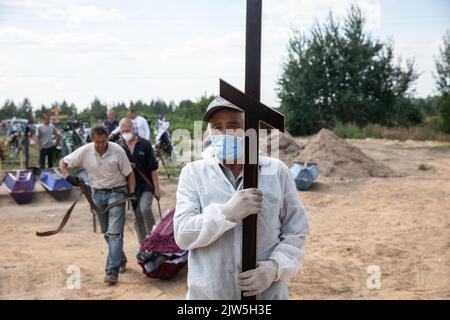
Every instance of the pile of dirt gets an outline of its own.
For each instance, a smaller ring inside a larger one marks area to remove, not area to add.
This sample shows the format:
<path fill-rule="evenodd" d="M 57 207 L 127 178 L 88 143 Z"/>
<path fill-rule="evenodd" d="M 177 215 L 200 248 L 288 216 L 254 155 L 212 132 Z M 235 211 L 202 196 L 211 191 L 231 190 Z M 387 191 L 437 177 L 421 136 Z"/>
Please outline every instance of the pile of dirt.
<path fill-rule="evenodd" d="M 321 131 L 310 139 L 296 160 L 303 162 L 305 161 L 317 163 L 319 174 L 322 176 L 345 180 L 373 177 L 394 177 L 400 175 L 385 165 L 367 156 L 358 148 L 338 137 L 332 132 L 326 129 L 322 129 Z"/>
<path fill-rule="evenodd" d="M 287 132 L 273 132 L 268 136 L 268 140 L 269 146 L 274 146 L 274 142 L 277 138 L 276 135 L 279 135 L 278 139 L 279 151 L 279 159 L 286 163 L 288 165 L 290 165 L 294 159 L 298 156 L 303 148 L 303 146 L 295 141 L 293 137 Z M 270 157 L 270 148 L 266 148 L 265 141 L 260 141 L 260 149 L 269 151 L 267 152 Z"/>

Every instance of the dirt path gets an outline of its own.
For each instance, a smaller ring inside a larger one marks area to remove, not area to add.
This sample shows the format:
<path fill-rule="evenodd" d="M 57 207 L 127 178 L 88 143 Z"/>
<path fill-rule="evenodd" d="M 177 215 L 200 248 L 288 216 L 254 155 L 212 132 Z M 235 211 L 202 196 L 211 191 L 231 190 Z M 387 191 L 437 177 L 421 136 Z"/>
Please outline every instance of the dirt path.
<path fill-rule="evenodd" d="M 367 154 L 406 176 L 399 178 L 375 178 L 346 183 L 331 182 L 321 178 L 313 189 L 300 194 L 309 213 L 311 229 L 304 268 L 289 283 L 291 299 L 450 299 L 450 180 L 450 153 L 431 151 L 439 143 L 419 142 L 400 142 L 380 140 L 350 140 Z M 186 268 L 171 281 L 147 279 L 133 260 L 137 249 L 137 241 L 130 224 L 126 229 L 125 251 L 130 261 L 128 271 L 120 277 L 120 283 L 115 287 L 105 286 L 102 281 L 107 247 L 101 234 L 92 232 L 92 218 L 86 200 L 79 204 L 64 231 L 57 236 L 39 239 L 33 234 L 37 230 L 46 230 L 56 226 L 70 202 L 57 202 L 44 193 L 37 193 L 32 204 L 17 206 L 6 193 L 5 186 L 0 186 L 0 299 L 183 299 L 186 292 Z M 173 207 L 175 202 L 176 181 L 163 181 L 163 199 L 161 205 L 163 209 Z M 371 290 L 367 288 L 368 266 L 380 269 L 380 288 Z M 78 267 L 81 274 L 81 289 L 68 289 L 66 282 Z M 423 171 L 417 168 L 424 163 L 430 170 Z"/>

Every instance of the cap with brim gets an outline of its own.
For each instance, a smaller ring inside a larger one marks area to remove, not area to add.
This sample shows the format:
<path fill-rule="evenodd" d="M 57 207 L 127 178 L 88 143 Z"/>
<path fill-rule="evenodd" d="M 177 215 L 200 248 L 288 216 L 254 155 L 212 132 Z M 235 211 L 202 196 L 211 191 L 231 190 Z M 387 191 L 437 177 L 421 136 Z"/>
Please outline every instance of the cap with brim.
<path fill-rule="evenodd" d="M 206 111 L 203 117 L 203 121 L 208 122 L 213 113 L 219 110 L 219 109 L 228 108 L 236 110 L 242 112 L 244 112 L 244 110 L 238 107 L 226 100 L 221 97 L 216 97 L 208 106 Z"/>

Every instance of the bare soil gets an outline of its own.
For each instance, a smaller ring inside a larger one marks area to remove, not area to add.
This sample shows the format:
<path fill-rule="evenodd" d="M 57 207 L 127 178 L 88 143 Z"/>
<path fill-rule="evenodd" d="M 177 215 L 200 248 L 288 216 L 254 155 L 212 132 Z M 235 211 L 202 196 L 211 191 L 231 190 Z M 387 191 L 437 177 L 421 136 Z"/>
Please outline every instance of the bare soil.
<path fill-rule="evenodd" d="M 304 266 L 288 283 L 291 299 L 450 299 L 450 152 L 437 152 L 433 148 L 443 143 L 404 141 L 370 140 L 346 140 L 371 158 L 401 175 L 387 178 L 366 177 L 337 182 L 321 175 L 311 190 L 299 193 L 309 214 L 311 233 L 307 243 L 307 253 Z M 93 233 L 92 217 L 85 199 L 78 205 L 64 230 L 56 236 L 41 238 L 35 237 L 35 232 L 55 228 L 71 202 L 56 202 L 39 187 L 31 204 L 18 206 L 7 194 L 5 186 L 0 186 L 0 299 L 184 299 L 186 292 L 186 267 L 170 282 L 146 278 L 134 259 L 138 246 L 132 223 L 127 224 L 125 238 L 125 251 L 129 259 L 128 271 L 120 276 L 118 285 L 111 287 L 103 283 L 107 246 L 101 233 Z M 164 210 L 175 206 L 176 179 L 162 179 L 163 196 L 160 207 Z M 67 284 L 78 267 L 80 271 L 81 289 L 71 289 Z M 370 268 L 380 271 L 380 287 L 372 287 Z M 307 139 L 295 139 L 301 145 L 306 145 Z M 158 219 L 157 207 L 154 203 L 154 213 Z"/>

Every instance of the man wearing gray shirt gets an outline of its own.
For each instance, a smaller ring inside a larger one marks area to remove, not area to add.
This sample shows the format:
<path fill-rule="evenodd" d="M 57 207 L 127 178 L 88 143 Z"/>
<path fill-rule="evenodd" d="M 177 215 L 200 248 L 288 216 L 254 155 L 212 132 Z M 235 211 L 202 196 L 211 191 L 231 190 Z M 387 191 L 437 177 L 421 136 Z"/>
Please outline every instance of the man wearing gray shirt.
<path fill-rule="evenodd" d="M 53 168 L 53 160 L 55 148 L 56 144 L 60 141 L 61 137 L 56 129 L 50 122 L 50 116 L 47 114 L 43 114 L 43 123 L 38 126 L 37 135 L 39 147 L 41 148 L 40 151 L 39 161 L 41 169 L 45 169 L 45 159 L 48 158 L 48 168 Z M 56 141 L 55 143 L 54 138 Z"/>

